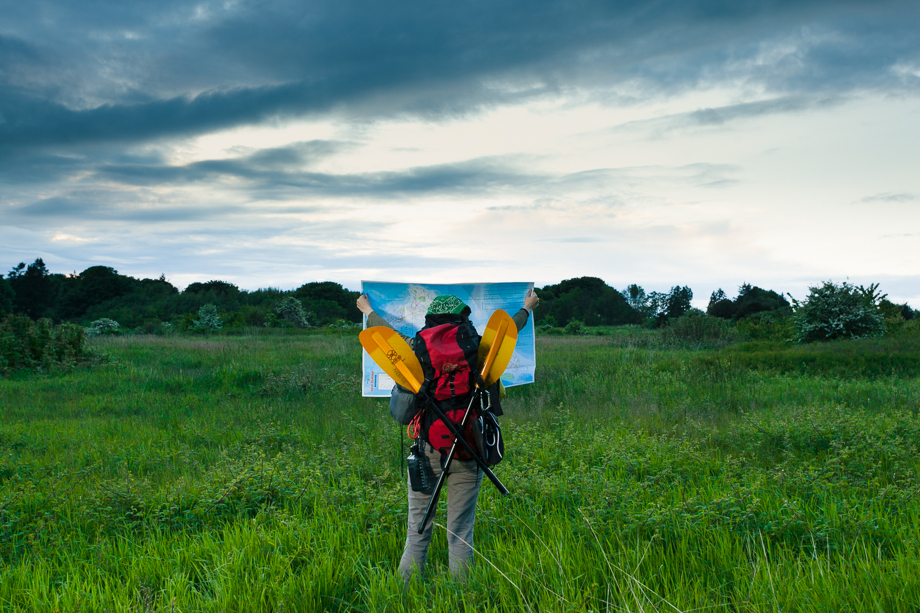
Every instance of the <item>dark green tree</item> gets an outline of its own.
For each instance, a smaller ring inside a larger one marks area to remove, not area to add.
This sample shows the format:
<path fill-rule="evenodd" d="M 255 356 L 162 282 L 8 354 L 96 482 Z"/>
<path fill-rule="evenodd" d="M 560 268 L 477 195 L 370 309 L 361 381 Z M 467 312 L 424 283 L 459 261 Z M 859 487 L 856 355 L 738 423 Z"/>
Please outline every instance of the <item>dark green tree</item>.
<path fill-rule="evenodd" d="M 639 323 L 643 318 L 642 314 L 630 306 L 623 294 L 608 285 L 601 279 L 594 277 L 583 277 L 561 281 L 559 284 L 546 286 L 538 291 L 541 301 L 539 317 L 551 320 L 558 326 L 563 326 L 573 320 L 578 320 L 589 326 Z"/>
<path fill-rule="evenodd" d="M 648 297 L 648 317 L 645 325 L 656 328 L 666 324 L 669 320 L 678 318 L 690 310 L 693 294 L 691 289 L 687 286 L 673 286 L 669 293 L 651 292 Z"/>
<path fill-rule="evenodd" d="M 15 292 L 10 285 L 10 283 L 0 275 L 0 318 L 13 312 Z"/>
<path fill-rule="evenodd" d="M 644 289 L 636 284 L 630 284 L 622 293 L 630 307 L 639 312 L 647 315 L 648 305 L 648 297 Z"/>
<path fill-rule="evenodd" d="M 61 318 L 66 319 L 81 319 L 87 310 L 91 307 L 130 293 L 134 288 L 136 280 L 130 277 L 120 275 L 114 268 L 103 266 L 93 266 L 85 270 L 77 276 L 68 278 L 58 311 Z"/>
<path fill-rule="evenodd" d="M 735 314 L 735 305 L 720 287 L 717 291 L 712 292 L 706 312 L 708 315 L 725 319 L 733 319 Z"/>
<path fill-rule="evenodd" d="M 347 290 L 340 284 L 326 281 L 306 283 L 294 291 L 294 296 L 302 302 L 305 309 L 314 314 L 315 325 L 327 325 L 340 319 L 352 322 L 360 322 L 362 318 L 361 313 L 355 307 L 355 301 L 361 293 Z"/>
<path fill-rule="evenodd" d="M 666 307 L 664 315 L 668 319 L 675 319 L 680 317 L 691 309 L 691 303 L 693 296 L 692 290 L 687 286 L 673 286 L 665 303 Z"/>
<path fill-rule="evenodd" d="M 791 305 L 782 295 L 772 290 L 765 290 L 745 282 L 739 288 L 738 296 L 733 300 L 729 300 L 722 289 L 712 293 L 707 310 L 708 315 L 726 319 L 738 320 L 759 313 L 769 313 L 774 317 L 781 317 L 791 315 Z"/>
<path fill-rule="evenodd" d="M 199 282 L 195 282 L 188 285 L 183 292 L 184 294 L 197 295 L 208 294 L 228 298 L 235 298 L 239 296 L 240 292 L 239 288 L 235 285 L 228 282 L 217 280 L 212 280 L 203 283 Z"/>
<path fill-rule="evenodd" d="M 228 282 L 217 280 L 212 280 L 204 283 L 196 282 L 186 287 L 176 301 L 176 310 L 181 313 L 197 312 L 204 304 L 214 304 L 222 313 L 230 313 L 239 309 L 246 299 L 245 293 L 240 291 L 236 285 Z"/>
<path fill-rule="evenodd" d="M 886 319 L 895 319 L 899 317 L 907 321 L 911 320 L 915 315 L 916 312 L 912 310 L 907 303 L 901 304 L 897 304 L 893 303 L 886 298 L 879 301 L 879 310 Z"/>
<path fill-rule="evenodd" d="M 55 304 L 55 286 L 50 274 L 42 259 L 38 258 L 35 262 L 27 266 L 23 262 L 12 269 L 8 276 L 10 284 L 15 294 L 14 299 L 14 308 L 16 312 L 24 314 L 33 319 L 37 319 L 52 315 Z"/>
<path fill-rule="evenodd" d="M 159 329 L 161 322 L 169 320 L 181 313 L 179 303 L 183 299 L 176 288 L 162 275 L 157 279 L 143 279 L 139 280 L 129 277 L 120 277 L 129 283 L 130 292 L 90 306 L 78 319 L 84 323 L 102 318 L 116 319 L 126 328 L 131 329 L 141 327 L 151 330 Z M 198 303 L 191 299 L 193 304 L 190 310 L 194 310 Z"/>
<path fill-rule="evenodd" d="M 761 312 L 776 312 L 780 315 L 787 315 L 791 313 L 791 305 L 782 295 L 772 290 L 767 290 L 745 283 L 739 288 L 739 295 L 734 302 L 734 319 L 740 319 Z"/>

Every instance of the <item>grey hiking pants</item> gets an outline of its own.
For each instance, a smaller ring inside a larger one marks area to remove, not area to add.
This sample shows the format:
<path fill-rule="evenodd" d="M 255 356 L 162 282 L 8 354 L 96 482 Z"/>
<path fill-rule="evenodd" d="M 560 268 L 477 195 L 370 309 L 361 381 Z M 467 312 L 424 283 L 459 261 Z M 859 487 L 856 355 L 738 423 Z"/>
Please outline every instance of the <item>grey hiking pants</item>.
<path fill-rule="evenodd" d="M 455 459 L 452 463 L 446 483 L 447 501 L 447 535 L 450 573 L 456 578 L 463 578 L 473 557 L 473 536 L 476 505 L 483 474 L 474 460 L 463 461 Z M 399 569 L 404 581 L 409 582 L 416 570 L 423 576 L 429 545 L 432 538 L 435 519 L 431 520 L 423 534 L 418 534 L 418 527 L 424 516 L 431 495 L 413 492 L 407 478 L 408 500 L 408 533 Z M 425 443 L 427 454 L 436 478 L 441 474 L 440 453 Z M 444 500 L 444 489 L 440 498 Z"/>

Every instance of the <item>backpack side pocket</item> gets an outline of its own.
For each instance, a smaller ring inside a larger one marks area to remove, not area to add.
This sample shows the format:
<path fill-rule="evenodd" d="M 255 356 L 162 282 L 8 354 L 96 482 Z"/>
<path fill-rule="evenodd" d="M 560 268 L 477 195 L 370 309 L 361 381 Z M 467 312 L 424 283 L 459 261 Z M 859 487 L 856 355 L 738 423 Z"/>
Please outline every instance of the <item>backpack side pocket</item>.
<path fill-rule="evenodd" d="M 389 407 L 391 416 L 399 423 L 403 425 L 409 425 L 418 413 L 420 409 L 416 401 L 416 395 L 412 392 L 402 387 L 397 384 L 392 388 Z"/>

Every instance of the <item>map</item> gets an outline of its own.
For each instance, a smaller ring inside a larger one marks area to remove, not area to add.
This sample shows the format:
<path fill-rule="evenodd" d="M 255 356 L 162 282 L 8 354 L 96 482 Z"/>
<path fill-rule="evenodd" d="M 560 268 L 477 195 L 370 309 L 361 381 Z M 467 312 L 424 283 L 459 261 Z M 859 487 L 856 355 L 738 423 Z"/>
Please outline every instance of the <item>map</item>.
<path fill-rule="evenodd" d="M 481 334 L 493 312 L 501 308 L 513 316 L 522 308 L 524 298 L 533 287 L 532 283 L 422 284 L 362 281 L 362 292 L 367 294 L 372 308 L 396 330 L 412 338 L 423 327 L 428 306 L 434 298 L 440 295 L 455 295 L 471 308 L 470 320 Z M 519 332 L 514 354 L 502 377 L 503 383 L 507 388 L 534 382 L 535 362 L 535 337 L 532 316 L 523 329 Z M 380 369 L 366 353 L 362 352 L 363 379 L 362 395 L 369 397 L 388 397 L 395 382 Z M 366 316 L 363 327 L 367 327 Z"/>

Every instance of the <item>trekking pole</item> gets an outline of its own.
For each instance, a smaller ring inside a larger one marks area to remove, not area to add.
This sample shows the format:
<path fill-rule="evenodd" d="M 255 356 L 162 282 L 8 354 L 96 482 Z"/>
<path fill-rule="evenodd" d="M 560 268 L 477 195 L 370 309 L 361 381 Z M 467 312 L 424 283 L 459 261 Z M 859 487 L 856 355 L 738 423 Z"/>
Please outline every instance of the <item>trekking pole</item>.
<path fill-rule="evenodd" d="M 449 473 L 450 467 L 457 451 L 458 441 L 462 444 L 486 475 L 493 483 L 502 495 L 507 495 L 509 491 L 494 474 L 460 433 L 465 428 L 471 414 L 473 405 L 477 398 L 481 401 L 483 390 L 478 388 L 471 399 L 458 430 L 433 402 L 429 402 L 439 419 L 446 424 L 454 435 L 453 443 L 446 459 L 432 495 L 430 499 L 424 516 L 418 528 L 418 533 L 422 534 L 434 513 L 442 487 Z"/>
<path fill-rule="evenodd" d="M 474 394 L 461 422 L 459 426 L 453 424 L 433 401 L 429 400 L 430 405 L 433 409 L 436 415 L 449 429 L 454 436 L 452 447 L 445 464 L 445 468 L 450 465 L 448 463 L 452 458 L 453 452 L 459 442 L 472 457 L 490 480 L 491 480 L 503 495 L 510 493 L 484 462 L 478 453 L 460 433 L 465 427 L 469 420 L 473 403 L 482 392 L 480 391 L 476 394 Z"/>

